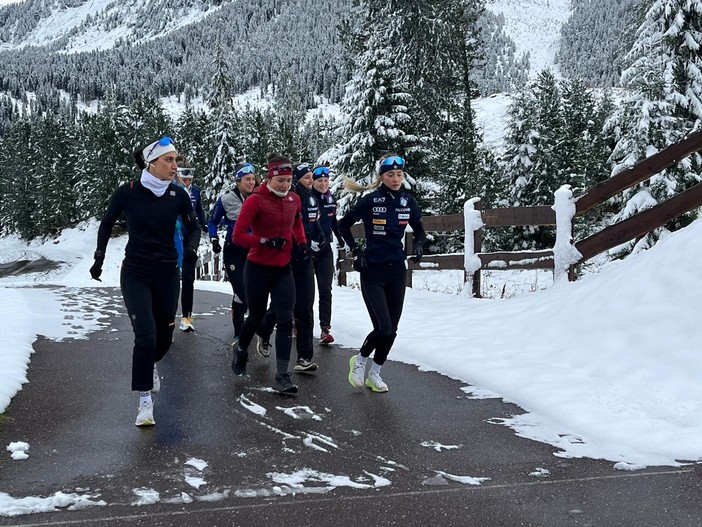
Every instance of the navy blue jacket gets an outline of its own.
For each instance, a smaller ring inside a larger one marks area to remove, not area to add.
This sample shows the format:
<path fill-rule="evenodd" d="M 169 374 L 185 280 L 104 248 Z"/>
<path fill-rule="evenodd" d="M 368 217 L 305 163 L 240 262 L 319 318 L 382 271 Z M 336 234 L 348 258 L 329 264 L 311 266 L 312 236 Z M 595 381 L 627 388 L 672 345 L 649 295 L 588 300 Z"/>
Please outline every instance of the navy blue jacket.
<path fill-rule="evenodd" d="M 172 184 L 161 197 L 155 195 L 138 180 L 122 184 L 112 195 L 106 212 L 98 229 L 97 251 L 104 253 L 113 227 L 118 217 L 123 213 L 126 217 L 129 237 L 125 251 L 124 265 L 130 267 L 149 267 L 155 262 L 177 263 L 178 255 L 174 241 L 176 222 L 180 216 L 188 236 L 188 248 L 196 252 L 200 238 L 200 231 L 187 191 Z"/>
<path fill-rule="evenodd" d="M 338 221 L 336 216 L 337 206 L 337 202 L 329 190 L 322 194 L 313 188 L 311 192 L 316 197 L 319 204 L 320 212 L 319 222 L 327 242 L 331 244 L 333 240 L 332 234 L 336 235 L 337 239 L 342 243 L 342 238 L 338 228 Z"/>
<path fill-rule="evenodd" d="M 189 192 L 191 201 L 194 211 L 203 231 L 203 232 L 207 232 L 208 225 L 204 213 L 201 200 L 201 192 L 199 188 L 195 185 L 191 184 Z"/>
<path fill-rule="evenodd" d="M 300 197 L 301 205 L 301 209 L 302 223 L 305 230 L 305 235 L 308 242 L 314 241 L 320 243 L 326 239 L 319 221 L 320 208 L 317 198 L 311 190 L 296 182 L 293 186 L 293 191 Z"/>
<path fill-rule="evenodd" d="M 407 225 L 411 226 L 414 233 L 414 244 L 421 244 L 425 238 L 425 233 L 421 220 L 421 211 L 415 198 L 410 194 L 402 189 L 394 191 L 382 183 L 378 189 L 361 197 L 358 201 L 339 222 L 339 229 L 345 242 L 352 250 L 356 244 L 350 229 L 357 221 L 362 220 L 364 227 L 366 240 L 365 257 L 368 263 L 384 263 L 405 261 L 406 256 L 403 244 L 404 233 Z"/>

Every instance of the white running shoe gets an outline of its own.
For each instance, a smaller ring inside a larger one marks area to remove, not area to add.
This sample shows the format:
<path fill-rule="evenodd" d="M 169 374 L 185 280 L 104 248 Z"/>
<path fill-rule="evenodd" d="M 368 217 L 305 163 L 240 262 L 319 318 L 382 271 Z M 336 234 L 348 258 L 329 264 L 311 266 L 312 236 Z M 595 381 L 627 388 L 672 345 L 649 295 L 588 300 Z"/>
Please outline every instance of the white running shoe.
<path fill-rule="evenodd" d="M 357 362 L 357 355 L 353 354 L 349 361 L 349 371 L 348 380 L 351 385 L 358 388 L 363 387 L 364 383 L 365 371 L 365 363 L 362 364 Z"/>
<path fill-rule="evenodd" d="M 365 381 L 365 385 L 369 388 L 375 392 L 383 393 L 388 391 L 388 387 L 381 377 L 379 373 L 371 370 L 368 375 Z"/>
<path fill-rule="evenodd" d="M 182 316 L 181 321 L 179 328 L 182 331 L 186 332 L 190 332 L 194 331 L 194 327 L 192 323 L 192 317 L 183 317 Z"/>
<path fill-rule="evenodd" d="M 161 386 L 161 382 L 159 374 L 157 369 L 155 365 L 154 364 L 153 375 L 153 385 L 151 391 L 151 393 L 156 393 L 160 392 Z"/>
<path fill-rule="evenodd" d="M 136 426 L 151 426 L 155 425 L 155 421 L 153 415 L 153 402 L 143 402 L 139 404 L 138 414 L 135 423 Z"/>

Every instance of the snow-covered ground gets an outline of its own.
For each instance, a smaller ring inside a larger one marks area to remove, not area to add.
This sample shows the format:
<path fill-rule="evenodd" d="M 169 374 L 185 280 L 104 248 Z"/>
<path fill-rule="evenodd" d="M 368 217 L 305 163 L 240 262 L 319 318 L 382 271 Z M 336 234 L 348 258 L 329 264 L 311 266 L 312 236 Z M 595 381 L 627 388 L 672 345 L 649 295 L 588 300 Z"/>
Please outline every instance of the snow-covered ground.
<path fill-rule="evenodd" d="M 547 289 L 503 299 L 473 299 L 459 294 L 460 282 L 456 277 L 429 276 L 414 281 L 429 290 L 409 289 L 398 337 L 390 358 L 442 373 L 472 385 L 465 390 L 476 397 L 499 397 L 523 407 L 527 413 L 503 421 L 518 434 L 558 447 L 558 456 L 608 459 L 626 471 L 650 465 L 675 465 L 702 457 L 702 422 L 696 417 L 702 409 L 702 387 L 698 373 L 702 367 L 702 327 L 697 319 L 701 287 L 696 264 L 702 255 L 698 240 L 702 235 L 702 221 L 698 221 L 665 239 L 650 250 L 610 264 L 574 283 L 559 282 Z M 4 345 L 0 353 L 0 409 L 4 409 L 25 380 L 34 341 L 38 333 L 53 339 L 89 338 L 105 307 L 53 289 L 33 287 L 40 284 L 53 284 L 67 288 L 118 286 L 118 275 L 125 239 L 110 241 L 102 283 L 91 281 L 88 272 L 95 243 L 97 223 L 90 224 L 42 244 L 26 244 L 10 238 L 0 239 L 2 261 L 45 258 L 67 262 L 60 270 L 38 275 L 24 275 L 0 280 L 0 315 L 4 322 L 0 332 Z M 371 327 L 358 288 L 347 287 L 334 290 L 334 333 L 339 345 L 357 347 Z M 227 283 L 197 282 L 196 288 L 231 294 Z M 73 317 L 80 317 L 82 329 L 76 332 Z M 15 438 L 30 443 L 32 438 Z"/>

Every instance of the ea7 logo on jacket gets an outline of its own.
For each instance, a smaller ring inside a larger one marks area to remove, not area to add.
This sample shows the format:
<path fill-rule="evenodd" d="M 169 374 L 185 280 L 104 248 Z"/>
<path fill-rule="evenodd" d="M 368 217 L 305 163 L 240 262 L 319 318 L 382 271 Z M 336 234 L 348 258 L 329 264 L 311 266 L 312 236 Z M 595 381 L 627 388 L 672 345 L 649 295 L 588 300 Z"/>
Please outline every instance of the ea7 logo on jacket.
<path fill-rule="evenodd" d="M 384 213 L 388 210 L 387 209 L 386 207 L 381 207 L 375 206 L 377 207 L 373 207 L 372 212 L 377 214 Z"/>
<path fill-rule="evenodd" d="M 385 201 L 385 197 L 375 197 L 374 199 L 373 197 L 373 202 L 376 203 L 384 203 Z"/>

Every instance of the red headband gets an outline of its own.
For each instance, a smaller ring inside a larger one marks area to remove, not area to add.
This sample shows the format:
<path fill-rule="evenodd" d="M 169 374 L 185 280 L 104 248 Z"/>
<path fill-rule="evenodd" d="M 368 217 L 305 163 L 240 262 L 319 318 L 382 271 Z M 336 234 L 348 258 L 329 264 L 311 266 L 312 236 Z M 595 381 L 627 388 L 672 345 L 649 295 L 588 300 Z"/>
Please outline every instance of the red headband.
<path fill-rule="evenodd" d="M 287 161 L 273 161 L 273 162 L 268 163 L 267 171 L 268 169 L 267 177 L 271 178 L 275 176 L 293 176 L 293 171 L 292 164 Z"/>

